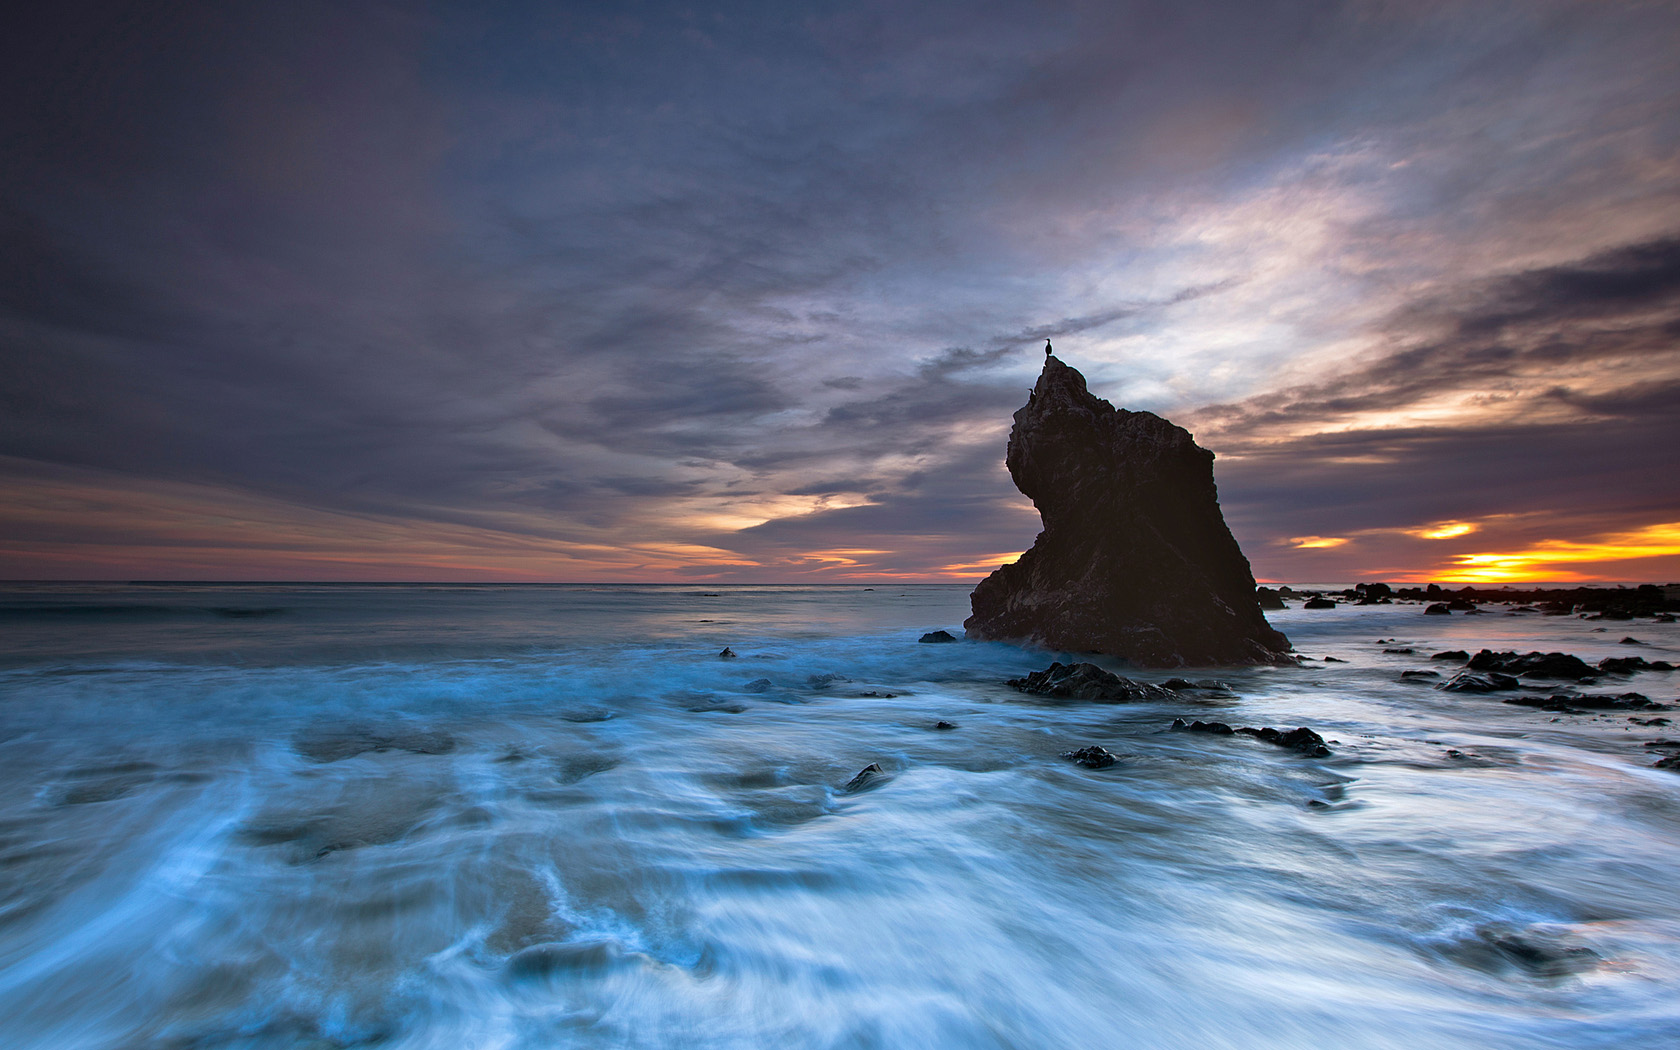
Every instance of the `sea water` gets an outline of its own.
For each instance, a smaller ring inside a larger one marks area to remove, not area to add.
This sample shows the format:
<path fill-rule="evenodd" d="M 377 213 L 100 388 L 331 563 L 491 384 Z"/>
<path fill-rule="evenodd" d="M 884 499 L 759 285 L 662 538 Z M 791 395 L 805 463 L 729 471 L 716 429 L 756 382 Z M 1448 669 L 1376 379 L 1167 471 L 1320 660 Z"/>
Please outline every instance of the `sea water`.
<path fill-rule="evenodd" d="M 1227 684 L 1158 703 L 1114 704 L 1033 699 L 1004 682 L 1066 656 L 1000 643 L 919 644 L 923 631 L 961 629 L 966 587 L 861 587 L 23 586 L 0 591 L 0 1045 L 15 1050 L 211 1048 L 1228 1048 L 1613 1047 L 1680 1046 L 1680 780 L 1643 744 L 1673 731 L 1623 711 L 1576 715 L 1539 711 L 1399 677 L 1443 648 L 1535 649 L 1680 660 L 1676 625 L 1513 614 L 1425 616 L 1417 604 L 1271 613 L 1309 662 L 1300 667 L 1174 671 Z M 1334 754 L 1312 759 L 1253 739 L 1169 731 L 1174 717 L 1318 730 Z M 1674 701 L 1680 676 L 1652 672 L 1591 687 Z M 1094 743 L 1120 756 L 1111 768 L 1088 770 L 1059 756 Z M 887 772 L 865 791 L 844 788 L 870 762 Z"/>

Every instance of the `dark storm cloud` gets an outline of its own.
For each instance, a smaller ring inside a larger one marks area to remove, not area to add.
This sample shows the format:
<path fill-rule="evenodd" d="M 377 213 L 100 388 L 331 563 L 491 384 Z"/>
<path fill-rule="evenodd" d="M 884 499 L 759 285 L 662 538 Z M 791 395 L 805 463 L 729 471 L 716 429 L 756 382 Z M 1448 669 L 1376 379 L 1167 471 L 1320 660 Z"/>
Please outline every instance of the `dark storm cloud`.
<path fill-rule="evenodd" d="M 1050 336 L 1062 354 L 1145 355 L 1151 338 L 1240 302 L 1265 315 L 1272 259 L 1197 255 L 1202 217 L 1265 189 L 1308 158 L 1378 139 L 1404 155 L 1375 169 L 1430 173 L 1384 190 L 1363 273 L 1419 266 L 1387 243 L 1444 225 L 1448 249 L 1560 210 L 1539 188 L 1655 171 L 1674 135 L 1663 113 L 1672 19 L 1654 9 L 1549 3 L 1528 6 L 1240 3 L 554 5 L 342 4 L 44 4 L 7 13 L 0 42 L 0 452 L 19 486 L 54 476 L 208 486 L 323 513 L 364 514 L 574 543 L 697 543 L 794 564 L 798 545 L 913 548 L 893 565 L 943 564 L 932 539 L 986 555 L 1023 546 L 1021 506 L 1001 468 L 1003 436 Z M 1444 292 L 1434 271 L 1420 303 L 1391 317 L 1385 360 L 1260 402 L 1205 391 L 1200 365 L 1149 361 L 1191 404 L 1230 400 L 1217 419 L 1238 450 L 1263 428 L 1413 402 L 1431 391 L 1585 362 L 1672 353 L 1675 247 L 1640 228 L 1647 244 Z M 1554 410 L 1651 422 L 1662 395 L 1557 377 L 1532 398 Z M 1571 110 L 1615 114 L 1635 144 L 1579 143 Z M 1544 154 L 1503 149 L 1515 126 L 1556 145 Z M 715 516 L 771 521 L 736 535 L 717 530 Z M 1278 520 L 1254 485 L 1255 519 Z M 1290 499 L 1320 499 L 1290 474 Z"/>

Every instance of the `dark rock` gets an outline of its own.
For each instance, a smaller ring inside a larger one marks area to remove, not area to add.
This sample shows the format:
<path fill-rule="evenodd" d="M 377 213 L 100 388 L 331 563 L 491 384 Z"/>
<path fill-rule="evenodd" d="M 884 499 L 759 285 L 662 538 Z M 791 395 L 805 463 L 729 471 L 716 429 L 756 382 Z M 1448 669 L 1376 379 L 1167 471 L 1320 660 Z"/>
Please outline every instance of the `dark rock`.
<path fill-rule="evenodd" d="M 1129 701 L 1174 699 L 1176 695 L 1170 690 L 1153 684 L 1134 681 L 1106 671 L 1089 662 L 1063 666 L 1059 662 L 1042 671 L 1033 672 L 1023 678 L 1009 680 L 1007 684 L 1021 691 L 1035 695 L 1088 700 Z"/>
<path fill-rule="evenodd" d="M 543 981 L 561 977 L 601 977 L 616 968 L 635 964 L 636 957 L 625 953 L 616 942 L 608 939 L 538 944 L 522 949 L 509 958 L 505 969 L 510 978 L 523 982 Z"/>
<path fill-rule="evenodd" d="M 1212 733 L 1218 735 L 1230 735 L 1234 733 L 1234 729 L 1228 724 L 1220 722 L 1209 722 L 1198 720 L 1187 723 L 1183 718 L 1176 718 L 1170 727 L 1173 730 Z"/>
<path fill-rule="evenodd" d="M 1193 681 L 1177 677 L 1173 677 L 1160 683 L 1162 688 L 1178 692 L 1193 690 L 1230 694 L 1233 690 L 1229 683 L 1213 679 L 1204 679 Z"/>
<path fill-rule="evenodd" d="M 1337 604 L 1335 601 L 1321 597 L 1315 597 L 1308 600 L 1303 604 L 1303 608 L 1313 610 L 1336 608 Z"/>
<path fill-rule="evenodd" d="M 1467 612 L 1476 611 L 1477 607 L 1475 603 L 1469 600 L 1462 598 L 1454 598 L 1446 605 L 1450 611 L 1459 612 Z"/>
<path fill-rule="evenodd" d="M 1676 617 L 1671 614 L 1664 613 L 1658 615 L 1653 618 L 1653 622 L 1660 623 L 1676 623 Z"/>
<path fill-rule="evenodd" d="M 1291 749 L 1309 757 L 1329 757 L 1332 753 L 1320 735 L 1308 728 L 1302 727 L 1286 731 L 1280 731 L 1270 727 L 1257 728 L 1239 727 L 1234 731 L 1240 734 L 1250 735 L 1274 745 Z"/>
<path fill-rule="evenodd" d="M 1601 957 L 1590 949 L 1561 943 L 1553 937 L 1535 930 L 1517 932 L 1490 927 L 1477 931 L 1482 941 L 1482 946 L 1463 946 L 1460 950 L 1466 963 L 1488 972 L 1514 969 L 1530 977 L 1544 979 L 1558 979 L 1595 968 L 1601 961 Z"/>
<path fill-rule="evenodd" d="M 940 720 L 935 723 L 934 728 L 937 730 L 950 730 L 958 728 L 957 725 L 948 721 Z"/>
<path fill-rule="evenodd" d="M 1091 745 L 1074 751 L 1064 752 L 1061 756 L 1087 768 L 1100 769 L 1114 765 L 1118 757 L 1100 746 Z"/>
<path fill-rule="evenodd" d="M 872 763 L 860 770 L 842 789 L 848 793 L 858 792 L 877 785 L 887 779 L 888 775 L 879 763 Z"/>
<path fill-rule="evenodd" d="M 1431 656 L 1431 660 L 1466 661 L 1469 659 L 1469 655 L 1466 651 L 1460 650 L 1449 650 L 1436 653 Z"/>
<path fill-rule="evenodd" d="M 734 658 L 738 655 L 732 651 L 732 649 L 726 647 L 718 654 L 720 658 Z"/>
<path fill-rule="evenodd" d="M 1439 672 L 1432 670 L 1406 670 L 1401 672 L 1402 679 L 1417 679 L 1436 678 L 1440 677 Z"/>
<path fill-rule="evenodd" d="M 1435 603 L 1427 606 L 1423 612 L 1427 615 L 1450 615 L 1450 609 L 1446 604 L 1440 603 Z"/>
<path fill-rule="evenodd" d="M 1483 693 L 1516 689 L 1520 687 L 1520 681 L 1513 676 L 1497 673 L 1480 674 L 1469 672 L 1461 672 L 1448 681 L 1437 687 L 1446 691 L 1460 692 Z"/>
<path fill-rule="evenodd" d="M 1347 663 L 1348 661 L 1330 656 L 1323 657 L 1324 662 L 1331 663 Z"/>
<path fill-rule="evenodd" d="M 921 643 L 951 643 L 959 641 L 956 637 L 944 630 L 936 630 L 922 635 L 918 640 Z"/>
<path fill-rule="evenodd" d="M 895 698 L 899 695 L 894 693 L 870 690 L 864 691 L 857 695 L 861 698 L 879 698 L 886 699 Z"/>
<path fill-rule="evenodd" d="M 1597 666 L 1600 671 L 1618 674 L 1630 674 L 1641 671 L 1673 671 L 1673 665 L 1665 661 L 1647 661 L 1638 655 L 1628 657 L 1609 657 L 1600 661 Z"/>
<path fill-rule="evenodd" d="M 1006 461 L 1016 485 L 1039 508 L 1045 528 L 1027 553 L 984 579 L 971 596 L 973 615 L 963 624 L 972 638 L 1028 641 L 1057 650 L 1106 653 L 1149 667 L 1283 662 L 1289 641 L 1264 620 L 1250 566 L 1221 517 L 1212 470 L 1213 454 L 1197 446 L 1186 431 L 1151 413 L 1119 410 L 1090 394 L 1080 373 L 1050 356 L 1027 404 L 1015 414 Z"/>
<path fill-rule="evenodd" d="M 1256 589 L 1257 602 L 1262 610 L 1281 610 L 1287 608 L 1279 592 L 1267 587 L 1261 586 Z"/>
<path fill-rule="evenodd" d="M 1619 644 L 1630 645 L 1643 645 L 1645 643 L 1630 636 L 1626 636 L 1621 639 Z"/>
<path fill-rule="evenodd" d="M 760 678 L 747 683 L 742 688 L 743 691 L 751 693 L 763 693 L 771 689 L 773 684 L 769 678 Z"/>
<path fill-rule="evenodd" d="M 1651 702 L 1647 696 L 1634 692 L 1619 695 L 1587 694 L 1582 695 L 1558 694 L 1547 697 L 1524 696 L 1507 699 L 1505 703 L 1519 706 L 1534 707 L 1550 711 L 1619 710 L 1641 710 L 1664 709 L 1662 705 Z"/>
<path fill-rule="evenodd" d="M 1520 655 L 1512 651 L 1495 652 L 1484 648 L 1468 659 L 1468 667 L 1475 671 L 1493 671 L 1526 677 L 1577 680 L 1596 678 L 1598 671 L 1577 657 L 1559 652 L 1541 653 L 1534 651 Z"/>
<path fill-rule="evenodd" d="M 1248 735 L 1272 744 L 1294 750 L 1310 757 L 1329 757 L 1332 753 L 1325 741 L 1319 734 L 1305 727 L 1282 731 L 1269 727 L 1233 727 L 1225 723 L 1197 721 L 1186 723 L 1184 719 L 1178 717 L 1171 725 L 1171 730 L 1209 733 L 1216 735 Z"/>
<path fill-rule="evenodd" d="M 1654 765 L 1655 768 L 1674 770 L 1680 773 L 1680 752 L 1660 759 Z"/>

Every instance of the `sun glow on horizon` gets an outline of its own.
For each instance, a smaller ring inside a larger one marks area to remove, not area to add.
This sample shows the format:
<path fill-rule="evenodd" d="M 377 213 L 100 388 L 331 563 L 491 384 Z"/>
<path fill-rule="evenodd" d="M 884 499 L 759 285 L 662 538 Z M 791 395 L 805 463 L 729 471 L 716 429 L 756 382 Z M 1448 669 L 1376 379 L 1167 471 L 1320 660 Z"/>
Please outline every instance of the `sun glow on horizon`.
<path fill-rule="evenodd" d="M 1634 531 L 1608 534 L 1593 542 L 1545 540 L 1518 551 L 1468 553 L 1453 556 L 1450 567 L 1439 576 L 1443 582 L 1494 583 L 1545 581 L 1578 582 L 1597 578 L 1568 566 L 1623 561 L 1680 555 L 1680 522 L 1653 525 Z"/>

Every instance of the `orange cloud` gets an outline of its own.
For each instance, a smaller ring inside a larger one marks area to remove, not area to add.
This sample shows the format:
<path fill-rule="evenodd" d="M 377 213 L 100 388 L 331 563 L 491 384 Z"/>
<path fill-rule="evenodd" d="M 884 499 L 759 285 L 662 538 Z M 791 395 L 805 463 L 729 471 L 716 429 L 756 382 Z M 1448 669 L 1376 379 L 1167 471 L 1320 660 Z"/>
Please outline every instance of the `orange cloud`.
<path fill-rule="evenodd" d="M 1339 547 L 1350 542 L 1349 538 L 1343 537 L 1330 537 L 1306 536 L 1287 539 L 1288 544 L 1299 549 L 1319 549 Z"/>
<path fill-rule="evenodd" d="M 1450 539 L 1470 534 L 1479 530 L 1477 523 L 1448 520 L 1417 528 L 1405 530 L 1405 534 L 1418 538 L 1436 540 Z"/>
<path fill-rule="evenodd" d="M 1440 578 L 1449 582 L 1494 583 L 1534 581 L 1576 581 L 1596 578 L 1577 567 L 1605 563 L 1680 555 L 1680 522 L 1652 525 L 1638 530 L 1604 535 L 1592 542 L 1545 540 L 1518 551 L 1470 553 L 1454 556 L 1451 568 Z"/>

